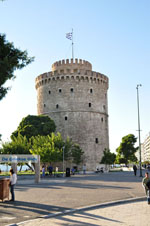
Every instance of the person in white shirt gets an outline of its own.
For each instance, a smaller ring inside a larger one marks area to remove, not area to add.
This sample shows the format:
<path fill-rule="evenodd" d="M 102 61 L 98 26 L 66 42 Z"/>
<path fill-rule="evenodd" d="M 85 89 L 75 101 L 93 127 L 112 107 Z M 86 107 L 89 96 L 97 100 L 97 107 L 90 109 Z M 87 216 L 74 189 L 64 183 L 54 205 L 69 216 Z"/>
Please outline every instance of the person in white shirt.
<path fill-rule="evenodd" d="M 15 199 L 14 188 L 17 181 L 17 176 L 12 168 L 10 170 L 10 185 L 11 199 L 10 201 L 15 201 Z"/>

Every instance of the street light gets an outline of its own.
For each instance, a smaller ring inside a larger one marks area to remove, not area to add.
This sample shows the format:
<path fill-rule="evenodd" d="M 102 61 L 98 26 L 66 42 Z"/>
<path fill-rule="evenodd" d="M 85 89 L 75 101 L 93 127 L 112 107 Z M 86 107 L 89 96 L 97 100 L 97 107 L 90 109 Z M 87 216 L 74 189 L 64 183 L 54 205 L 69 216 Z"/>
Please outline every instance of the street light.
<path fill-rule="evenodd" d="M 65 147 L 63 146 L 62 150 L 63 148 L 63 178 L 64 176 L 64 151 Z"/>
<path fill-rule="evenodd" d="M 139 161 L 140 165 L 139 163 L 140 167 L 140 177 L 142 177 L 142 173 L 141 158 L 141 148 L 140 133 L 140 119 L 139 104 L 139 92 L 138 88 L 142 86 L 141 84 L 138 84 L 136 88 L 137 90 L 137 101 L 138 115 L 138 126 L 139 140 Z"/>

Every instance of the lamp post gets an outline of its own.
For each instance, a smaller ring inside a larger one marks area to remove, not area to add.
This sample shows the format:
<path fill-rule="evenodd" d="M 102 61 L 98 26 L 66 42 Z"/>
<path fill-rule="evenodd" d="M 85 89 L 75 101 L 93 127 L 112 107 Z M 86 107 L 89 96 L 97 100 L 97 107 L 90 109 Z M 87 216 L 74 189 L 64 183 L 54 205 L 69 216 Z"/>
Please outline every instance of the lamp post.
<path fill-rule="evenodd" d="M 62 150 L 63 148 L 63 178 L 64 176 L 64 151 L 65 147 L 63 146 Z"/>
<path fill-rule="evenodd" d="M 140 84 L 138 84 L 136 88 L 137 90 L 137 102 L 138 116 L 138 127 L 139 141 L 139 161 L 140 165 L 139 163 L 140 169 L 140 177 L 142 177 L 142 173 L 141 158 L 141 148 L 140 133 L 140 119 L 139 104 L 139 87 L 143 86 Z"/>

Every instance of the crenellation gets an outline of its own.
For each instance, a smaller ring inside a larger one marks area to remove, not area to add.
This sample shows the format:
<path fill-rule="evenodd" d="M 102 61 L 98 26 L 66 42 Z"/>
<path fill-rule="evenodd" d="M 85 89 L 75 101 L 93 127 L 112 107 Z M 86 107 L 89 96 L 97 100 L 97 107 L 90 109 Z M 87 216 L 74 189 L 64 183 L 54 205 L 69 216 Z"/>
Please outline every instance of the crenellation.
<path fill-rule="evenodd" d="M 59 80 L 64 79 L 71 79 L 71 75 L 77 75 L 78 74 L 80 76 L 75 76 L 74 79 L 75 80 L 82 80 L 82 81 L 86 79 L 86 81 L 90 81 L 98 83 L 101 85 L 106 84 L 108 88 L 108 80 L 107 76 L 104 75 L 98 72 L 87 70 L 83 70 L 85 69 L 78 70 L 76 67 L 75 69 L 71 69 L 57 70 L 51 72 L 45 73 L 42 74 L 37 77 L 35 81 L 36 81 L 36 89 L 43 84 L 44 85 L 51 82 L 59 79 Z M 52 76 L 54 78 L 51 80 Z M 67 77 L 65 76 L 68 75 Z M 42 80 L 42 84 L 41 82 Z M 48 80 L 45 80 L 46 79 Z"/>
<path fill-rule="evenodd" d="M 91 63 L 90 63 L 87 61 L 81 59 L 78 59 L 76 58 L 74 63 L 72 58 L 71 60 L 70 58 L 70 62 L 69 59 L 65 59 L 67 60 L 65 61 L 66 60 L 58 61 L 52 64 L 52 71 L 59 70 L 57 69 L 62 69 L 71 68 L 71 67 L 75 68 L 75 67 L 79 69 L 92 70 L 92 66 Z"/>

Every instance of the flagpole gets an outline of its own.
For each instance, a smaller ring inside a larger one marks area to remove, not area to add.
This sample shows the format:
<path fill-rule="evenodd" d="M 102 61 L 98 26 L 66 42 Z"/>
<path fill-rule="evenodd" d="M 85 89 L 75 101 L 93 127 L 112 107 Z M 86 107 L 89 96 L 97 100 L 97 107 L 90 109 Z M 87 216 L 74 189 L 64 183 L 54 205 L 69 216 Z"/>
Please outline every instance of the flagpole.
<path fill-rule="evenodd" d="M 73 39 L 73 28 L 72 31 L 72 58 L 74 62 L 74 51 L 73 44 L 74 46 Z"/>

